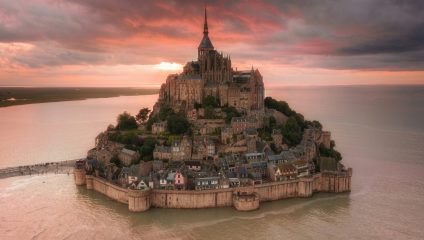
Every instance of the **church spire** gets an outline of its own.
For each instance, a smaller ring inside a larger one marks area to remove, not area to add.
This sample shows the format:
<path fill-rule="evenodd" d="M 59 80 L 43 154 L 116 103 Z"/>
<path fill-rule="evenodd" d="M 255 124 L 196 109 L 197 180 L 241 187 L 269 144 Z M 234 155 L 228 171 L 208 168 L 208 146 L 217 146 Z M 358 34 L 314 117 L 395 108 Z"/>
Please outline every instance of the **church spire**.
<path fill-rule="evenodd" d="M 205 8 L 204 19 L 205 17 L 204 22 L 204 30 L 203 32 L 204 34 L 208 34 L 208 30 L 207 17 L 207 9 L 205 5 Z"/>
<path fill-rule="evenodd" d="M 214 48 L 208 35 L 208 31 L 207 14 L 207 9 L 205 5 L 204 21 L 204 25 L 203 36 L 201 43 L 199 45 L 198 49 L 201 50 L 213 50 Z"/>

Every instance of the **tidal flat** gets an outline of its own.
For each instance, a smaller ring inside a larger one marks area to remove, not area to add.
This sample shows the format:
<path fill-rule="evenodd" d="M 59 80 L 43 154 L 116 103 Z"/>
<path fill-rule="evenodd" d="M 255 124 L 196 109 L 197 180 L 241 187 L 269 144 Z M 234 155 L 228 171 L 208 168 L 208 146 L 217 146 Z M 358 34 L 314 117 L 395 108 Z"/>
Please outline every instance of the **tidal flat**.
<path fill-rule="evenodd" d="M 151 95 L 158 93 L 159 89 L 149 88 L 88 88 L 66 87 L 43 88 L 23 87 L 0 87 L 0 107 L 5 107 L 17 105 L 52 102 L 82 100 L 94 98 L 106 98 L 124 96 Z"/>

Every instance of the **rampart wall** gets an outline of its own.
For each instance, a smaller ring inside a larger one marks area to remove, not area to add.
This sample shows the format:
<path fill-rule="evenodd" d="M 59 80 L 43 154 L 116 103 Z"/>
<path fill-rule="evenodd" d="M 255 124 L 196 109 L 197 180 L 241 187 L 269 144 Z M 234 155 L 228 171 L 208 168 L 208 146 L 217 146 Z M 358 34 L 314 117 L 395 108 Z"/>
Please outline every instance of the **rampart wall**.
<path fill-rule="evenodd" d="M 157 189 L 141 190 L 131 190 L 117 186 L 103 179 L 89 175 L 86 176 L 84 171 L 74 171 L 76 185 L 86 185 L 87 189 L 92 189 L 107 196 L 112 199 L 128 205 L 130 211 L 140 212 L 148 210 L 150 207 L 165 208 L 200 208 L 229 207 L 234 206 L 239 210 L 251 210 L 259 208 L 259 202 L 272 201 L 289 198 L 300 197 L 311 197 L 314 192 L 349 192 L 351 187 L 351 182 L 352 170 L 350 169 L 346 172 L 328 172 L 316 174 L 311 177 L 287 181 L 266 183 L 253 186 L 246 188 L 233 188 L 210 190 L 197 191 L 191 190 L 161 190 Z M 247 192 L 248 194 L 257 196 L 253 200 L 248 198 L 240 198 L 239 195 Z"/>

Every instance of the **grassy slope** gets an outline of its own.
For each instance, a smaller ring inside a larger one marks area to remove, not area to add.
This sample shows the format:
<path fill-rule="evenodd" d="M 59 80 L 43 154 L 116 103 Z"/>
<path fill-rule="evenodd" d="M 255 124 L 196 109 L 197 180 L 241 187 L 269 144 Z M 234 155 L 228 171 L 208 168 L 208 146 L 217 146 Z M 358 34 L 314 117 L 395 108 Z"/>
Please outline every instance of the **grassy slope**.
<path fill-rule="evenodd" d="M 157 89 L 147 89 L 125 88 L 29 88 L 7 87 L 0 87 L 0 107 L 35 103 L 54 102 L 63 101 L 82 100 L 92 98 L 100 98 L 124 96 L 147 95 L 156 94 L 160 91 Z M 11 98 L 18 99 L 15 101 L 4 101 Z"/>

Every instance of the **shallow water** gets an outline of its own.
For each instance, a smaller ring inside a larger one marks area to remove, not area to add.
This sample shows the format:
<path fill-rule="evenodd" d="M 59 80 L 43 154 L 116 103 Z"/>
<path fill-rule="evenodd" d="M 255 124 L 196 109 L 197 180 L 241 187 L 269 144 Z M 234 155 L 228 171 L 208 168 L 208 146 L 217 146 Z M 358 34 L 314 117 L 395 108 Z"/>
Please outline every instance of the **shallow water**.
<path fill-rule="evenodd" d="M 74 185 L 72 175 L 52 175 L 18 177 L 0 180 L 0 239 L 115 239 L 119 238 L 134 239 L 345 239 L 424 239 L 424 124 L 424 87 L 372 87 L 305 87 L 268 90 L 267 94 L 287 101 L 307 118 L 320 120 L 326 129 L 330 130 L 344 158 L 343 162 L 354 169 L 353 185 L 351 194 L 317 194 L 311 199 L 291 199 L 261 204 L 259 211 L 244 213 L 238 212 L 231 208 L 205 209 L 198 210 L 154 209 L 144 213 L 130 213 L 125 205 L 110 200 L 99 194 Z M 81 145 L 83 135 L 76 142 L 70 141 L 62 151 L 67 156 Z M 123 108 L 135 104 L 116 98 L 118 104 L 113 108 L 116 113 L 122 112 Z M 104 129 L 110 121 L 115 119 L 115 113 L 95 124 L 89 125 Z M 82 106 L 92 99 L 76 103 Z M 6 148 L 0 148 L 2 156 L 9 154 L 3 152 Z M 150 106 L 146 101 L 136 104 Z M 97 131 L 89 130 L 94 137 Z M 13 163 L 18 159 L 12 159 L 7 163 Z M 86 141 L 92 145 L 92 138 Z M 0 116 L 0 123 L 5 119 Z"/>

